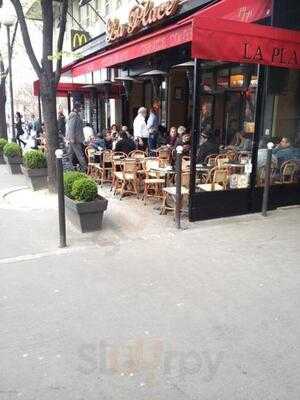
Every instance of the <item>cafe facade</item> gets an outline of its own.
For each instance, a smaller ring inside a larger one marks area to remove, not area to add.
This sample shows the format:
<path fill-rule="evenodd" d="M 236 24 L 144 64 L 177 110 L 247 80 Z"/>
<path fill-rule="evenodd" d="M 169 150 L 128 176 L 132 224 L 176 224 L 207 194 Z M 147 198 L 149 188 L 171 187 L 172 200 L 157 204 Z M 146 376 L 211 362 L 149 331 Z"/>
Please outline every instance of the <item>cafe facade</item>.
<path fill-rule="evenodd" d="M 250 213 L 259 211 L 262 203 L 263 187 L 259 169 L 260 143 L 263 138 L 275 142 L 281 137 L 288 137 L 293 144 L 300 147 L 300 35 L 295 16 L 299 11 L 299 6 L 293 1 L 284 2 L 286 7 L 282 9 L 282 2 L 274 0 L 251 0 L 189 1 L 169 0 L 156 6 L 151 2 L 146 2 L 130 11 L 126 24 L 115 19 L 108 21 L 106 35 L 92 40 L 79 49 L 83 57 L 64 67 L 63 72 L 71 81 L 64 92 L 71 107 L 71 98 L 81 100 L 85 107 L 86 120 L 98 131 L 110 124 L 110 99 L 114 100 L 118 122 L 131 127 L 138 108 L 143 105 L 149 109 L 154 98 L 159 98 L 161 103 L 161 124 L 168 128 L 184 125 L 191 134 L 189 197 L 189 219 L 192 221 Z M 241 132 L 251 144 L 247 150 L 237 155 L 238 162 L 232 163 L 225 191 L 219 184 L 212 190 L 204 190 L 203 177 L 207 172 L 198 159 L 198 154 L 202 132 L 208 128 L 214 132 L 222 149 L 229 148 Z M 300 185 L 294 170 L 293 179 L 285 180 L 280 175 L 272 182 L 269 205 L 270 210 L 300 203 Z M 95 76 L 104 72 L 104 78 L 97 82 Z M 80 83 L 80 79 L 88 76 L 91 80 Z"/>

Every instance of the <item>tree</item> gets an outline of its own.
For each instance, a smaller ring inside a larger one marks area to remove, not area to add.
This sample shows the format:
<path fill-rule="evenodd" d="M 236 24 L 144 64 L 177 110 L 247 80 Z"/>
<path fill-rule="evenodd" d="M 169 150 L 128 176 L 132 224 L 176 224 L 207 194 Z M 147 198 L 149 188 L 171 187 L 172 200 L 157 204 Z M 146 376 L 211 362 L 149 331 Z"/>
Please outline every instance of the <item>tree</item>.
<path fill-rule="evenodd" d="M 58 146 L 57 119 L 56 112 L 56 89 L 61 76 L 62 56 L 62 50 L 65 32 L 68 6 L 68 0 L 62 0 L 60 8 L 60 24 L 57 42 L 55 52 L 53 44 L 54 40 L 53 36 L 54 30 L 54 13 L 52 0 L 41 0 L 42 22 L 42 56 L 41 63 L 38 61 L 32 46 L 27 23 L 25 17 L 23 7 L 20 0 L 11 0 L 16 12 L 22 35 L 25 48 L 31 63 L 40 81 L 40 91 L 43 113 L 43 119 L 45 127 L 48 151 L 47 150 L 48 172 L 48 183 L 50 191 L 55 191 L 56 183 L 55 151 Z M 54 54 L 57 55 L 56 66 L 54 71 Z"/>
<path fill-rule="evenodd" d="M 0 48 L 0 137 L 3 138 L 7 139 L 7 131 L 6 110 L 6 78 L 8 74 L 8 68 L 5 68 L 3 57 L 2 53 Z M 15 24 L 14 32 L 11 44 L 10 43 L 11 49 L 11 54 L 13 51 L 14 46 L 17 30 L 18 24 Z"/>

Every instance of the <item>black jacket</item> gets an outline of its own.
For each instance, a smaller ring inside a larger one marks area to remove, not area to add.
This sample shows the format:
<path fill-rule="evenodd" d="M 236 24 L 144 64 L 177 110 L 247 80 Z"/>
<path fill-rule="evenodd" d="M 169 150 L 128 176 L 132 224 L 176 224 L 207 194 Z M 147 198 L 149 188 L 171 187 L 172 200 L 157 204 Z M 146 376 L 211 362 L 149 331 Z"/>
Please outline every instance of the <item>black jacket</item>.
<path fill-rule="evenodd" d="M 211 140 L 208 139 L 207 141 L 200 146 L 198 151 L 197 158 L 197 162 L 200 163 L 204 162 L 205 158 L 210 155 L 214 154 L 218 154 L 219 151 L 217 143 L 215 141 Z"/>
<path fill-rule="evenodd" d="M 128 154 L 132 151 L 135 150 L 135 145 L 134 141 L 129 138 L 125 139 L 122 139 L 116 144 L 115 151 L 122 152 Z"/>

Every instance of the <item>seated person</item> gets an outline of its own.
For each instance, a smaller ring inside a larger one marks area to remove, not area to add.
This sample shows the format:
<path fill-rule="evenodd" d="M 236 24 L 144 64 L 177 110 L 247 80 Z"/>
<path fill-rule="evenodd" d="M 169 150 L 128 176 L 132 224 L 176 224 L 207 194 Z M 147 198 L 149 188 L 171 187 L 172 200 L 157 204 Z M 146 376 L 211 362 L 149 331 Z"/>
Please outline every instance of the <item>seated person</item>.
<path fill-rule="evenodd" d="M 102 133 L 98 133 L 95 139 L 94 137 L 90 142 L 89 145 L 97 150 L 100 148 L 103 150 L 106 149 L 106 144 Z"/>
<path fill-rule="evenodd" d="M 84 127 L 83 130 L 85 141 L 85 143 L 88 143 L 94 136 L 94 131 L 91 125 L 92 124 L 87 123 Z"/>
<path fill-rule="evenodd" d="M 141 137 L 138 137 L 135 142 L 136 142 L 136 149 L 139 150 L 146 152 L 147 148 L 147 144 L 145 143 Z"/>
<path fill-rule="evenodd" d="M 122 131 L 120 134 L 121 139 L 117 142 L 115 147 L 115 151 L 119 152 L 123 152 L 127 154 L 128 154 L 132 151 L 135 150 L 135 144 L 133 140 L 129 138 L 128 137 L 126 132 Z"/>
<path fill-rule="evenodd" d="M 202 138 L 202 142 L 199 148 L 197 156 L 197 163 L 203 163 L 207 156 L 209 156 L 213 154 L 218 154 L 219 151 L 216 139 L 212 132 L 205 132 L 207 131 L 203 132 L 201 136 Z"/>
<path fill-rule="evenodd" d="M 295 155 L 295 150 L 290 141 L 287 137 L 283 137 L 280 142 L 273 150 L 273 156 L 274 154 L 278 161 L 278 167 L 280 168 L 283 163 L 292 159 L 294 159 Z"/>
<path fill-rule="evenodd" d="M 237 147 L 237 150 L 242 151 L 249 151 L 249 153 L 252 149 L 252 134 L 246 133 L 247 132 L 242 132 L 241 134 L 240 132 L 241 139 L 240 143 Z"/>
<path fill-rule="evenodd" d="M 175 127 L 171 127 L 167 140 L 167 146 L 173 148 L 174 148 L 177 140 L 177 131 Z"/>
<path fill-rule="evenodd" d="M 104 135 L 105 139 L 105 148 L 108 150 L 112 150 L 113 140 L 113 139 L 112 135 L 110 131 L 104 131 L 105 137 Z"/>
<path fill-rule="evenodd" d="M 167 145 L 167 131 L 165 127 L 161 125 L 159 125 L 157 129 L 157 146 L 158 148 L 163 146 Z"/>
<path fill-rule="evenodd" d="M 157 131 L 152 127 L 149 128 L 149 133 L 148 144 L 149 154 L 152 155 L 156 149 L 157 147 Z"/>

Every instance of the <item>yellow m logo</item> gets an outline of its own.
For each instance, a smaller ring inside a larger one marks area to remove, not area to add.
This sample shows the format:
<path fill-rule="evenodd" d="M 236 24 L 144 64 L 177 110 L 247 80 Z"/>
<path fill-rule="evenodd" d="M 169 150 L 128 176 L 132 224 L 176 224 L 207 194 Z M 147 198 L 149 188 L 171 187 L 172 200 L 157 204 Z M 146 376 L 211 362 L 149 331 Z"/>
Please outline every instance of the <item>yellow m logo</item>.
<path fill-rule="evenodd" d="M 86 34 L 82 32 L 81 33 L 77 32 L 73 35 L 72 42 L 72 48 L 73 50 L 87 43 L 88 39 Z"/>

